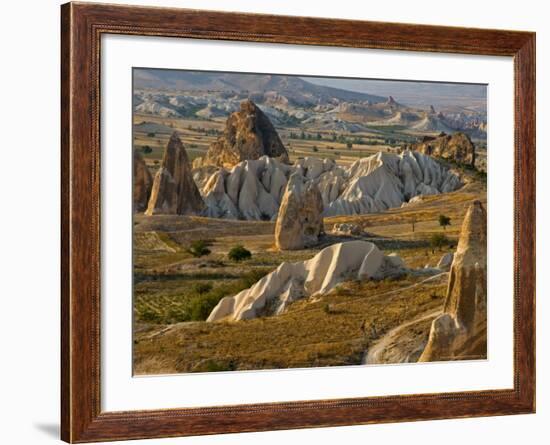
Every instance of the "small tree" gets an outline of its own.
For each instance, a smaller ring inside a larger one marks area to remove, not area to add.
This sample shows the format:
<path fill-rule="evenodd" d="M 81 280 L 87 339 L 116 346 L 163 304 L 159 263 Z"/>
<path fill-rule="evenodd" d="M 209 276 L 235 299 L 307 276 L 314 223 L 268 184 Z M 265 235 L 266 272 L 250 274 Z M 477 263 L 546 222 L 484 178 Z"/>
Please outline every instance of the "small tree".
<path fill-rule="evenodd" d="M 444 231 L 446 227 L 447 226 L 451 224 L 451 218 L 447 216 L 441 214 L 440 216 L 439 214 L 439 225 L 443 227 Z"/>
<path fill-rule="evenodd" d="M 347 141 L 346 144 L 347 149 L 350 150 L 352 149 L 353 145 L 351 141 Z"/>
<path fill-rule="evenodd" d="M 437 234 L 433 234 L 430 240 L 430 243 L 432 248 L 432 252 L 433 254 L 435 248 L 438 248 L 438 250 L 442 250 L 440 249 L 445 245 L 449 243 L 448 239 L 444 234 L 440 233 L 435 233 Z"/>
<path fill-rule="evenodd" d="M 319 150 L 317 146 L 315 144 L 312 148 L 313 152 L 318 152 Z"/>
<path fill-rule="evenodd" d="M 153 151 L 151 147 L 148 145 L 146 145 L 142 147 L 142 152 L 145 154 L 149 154 Z"/>
<path fill-rule="evenodd" d="M 251 258 L 252 255 L 251 252 L 241 245 L 237 245 L 232 248 L 231 249 L 228 253 L 228 255 L 229 259 L 234 261 L 239 262 L 243 260 Z"/>
<path fill-rule="evenodd" d="M 191 243 L 189 248 L 187 250 L 189 253 L 195 257 L 201 257 L 207 255 L 211 253 L 210 249 L 207 248 L 208 244 L 206 241 L 202 240 L 196 240 Z"/>

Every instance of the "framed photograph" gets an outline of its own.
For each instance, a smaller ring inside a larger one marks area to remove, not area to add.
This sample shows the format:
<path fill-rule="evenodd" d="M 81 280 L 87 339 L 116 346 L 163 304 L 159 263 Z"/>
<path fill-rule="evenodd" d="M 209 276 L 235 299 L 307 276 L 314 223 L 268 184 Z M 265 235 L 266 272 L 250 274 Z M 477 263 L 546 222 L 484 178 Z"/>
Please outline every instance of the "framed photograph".
<path fill-rule="evenodd" d="M 110 5 L 68 3 L 62 6 L 62 377 L 62 439 L 70 443 L 531 413 L 535 412 L 535 33 L 525 32 Z"/>

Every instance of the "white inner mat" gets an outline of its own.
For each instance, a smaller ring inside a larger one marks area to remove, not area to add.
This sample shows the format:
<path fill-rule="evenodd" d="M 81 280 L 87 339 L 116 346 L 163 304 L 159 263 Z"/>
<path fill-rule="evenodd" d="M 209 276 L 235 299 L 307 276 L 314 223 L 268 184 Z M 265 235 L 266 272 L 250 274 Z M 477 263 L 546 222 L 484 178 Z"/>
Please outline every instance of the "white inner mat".
<path fill-rule="evenodd" d="M 101 105 L 101 183 L 102 189 L 101 266 L 101 398 L 103 411 L 169 408 L 408 394 L 513 388 L 513 66 L 511 58 L 471 56 L 251 43 L 109 35 L 102 38 Z M 459 362 L 273 370 L 142 377 L 132 376 L 132 67 L 167 68 L 327 76 L 488 83 L 488 360 Z"/>

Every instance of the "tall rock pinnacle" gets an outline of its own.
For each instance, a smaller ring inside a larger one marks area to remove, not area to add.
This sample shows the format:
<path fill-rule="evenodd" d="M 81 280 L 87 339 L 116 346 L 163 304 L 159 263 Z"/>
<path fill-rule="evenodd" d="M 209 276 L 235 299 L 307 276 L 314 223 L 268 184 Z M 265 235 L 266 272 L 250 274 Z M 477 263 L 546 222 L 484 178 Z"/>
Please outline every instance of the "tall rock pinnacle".
<path fill-rule="evenodd" d="M 164 154 L 161 166 L 155 176 L 147 209 L 145 213 L 148 215 L 163 214 L 174 214 L 178 215 L 193 214 L 199 214 L 204 208 L 204 203 L 192 176 L 190 163 L 185 149 L 177 133 L 178 132 L 174 132 L 169 141 Z"/>
<path fill-rule="evenodd" d="M 439 316 L 433 321 L 428 341 L 419 361 L 434 361 L 477 358 L 486 355 L 487 303 L 487 218 L 486 211 L 478 200 L 470 205 L 463 222 L 459 241 L 450 272 L 447 292 L 443 314 Z"/>
<path fill-rule="evenodd" d="M 323 230 L 323 203 L 321 195 L 317 186 L 313 181 L 308 181 L 299 173 L 294 173 L 290 178 L 283 196 L 276 223 L 275 232 L 276 247 L 281 250 L 297 250 L 317 244 L 319 235 Z"/>
<path fill-rule="evenodd" d="M 144 160 L 139 151 L 134 149 L 133 156 L 133 192 L 134 212 L 142 212 L 146 210 L 151 192 L 153 181 L 152 176 Z"/>
<path fill-rule="evenodd" d="M 231 114 L 228 118 L 223 134 L 211 145 L 205 157 L 204 164 L 230 167 L 244 160 L 255 160 L 265 155 L 278 159 L 283 162 L 288 162 L 288 153 L 275 129 L 267 116 L 249 99 L 241 103 L 240 110 Z"/>

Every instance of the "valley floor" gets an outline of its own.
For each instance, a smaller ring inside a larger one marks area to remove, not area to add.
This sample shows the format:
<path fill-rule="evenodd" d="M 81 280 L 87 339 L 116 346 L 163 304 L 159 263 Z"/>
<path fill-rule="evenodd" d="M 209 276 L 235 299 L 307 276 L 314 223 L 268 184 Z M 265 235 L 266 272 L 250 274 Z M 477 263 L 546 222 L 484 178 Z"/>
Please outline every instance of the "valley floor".
<path fill-rule="evenodd" d="M 244 321 L 209 323 L 202 321 L 221 297 L 235 294 L 251 285 L 285 261 L 301 261 L 311 258 L 322 248 L 330 244 L 358 238 L 373 242 L 386 253 L 395 252 L 402 257 L 408 268 L 435 267 L 442 255 L 455 250 L 456 242 L 467 205 L 477 198 L 486 204 L 486 189 L 483 183 L 474 182 L 453 193 L 425 197 L 421 202 L 377 214 L 325 218 L 326 235 L 316 249 L 282 252 L 274 250 L 274 222 L 220 220 L 198 217 L 134 216 L 134 374 L 148 374 L 347 365 L 416 361 L 427 339 L 431 321 L 441 312 L 447 286 L 447 272 L 433 276 L 410 274 L 391 280 L 342 283 L 327 295 L 296 301 L 281 315 Z M 367 233 L 359 238 L 330 235 L 334 224 L 343 222 L 358 224 Z M 252 259 L 239 262 L 229 260 L 226 253 L 238 243 L 252 252 Z M 185 248 L 192 242 L 200 239 L 206 242 L 211 253 L 198 258 L 192 256 Z M 430 239 L 434 233 L 444 233 L 450 243 L 440 248 L 430 247 Z M 451 218 L 451 225 L 444 230 L 438 223 L 440 213 Z"/>

